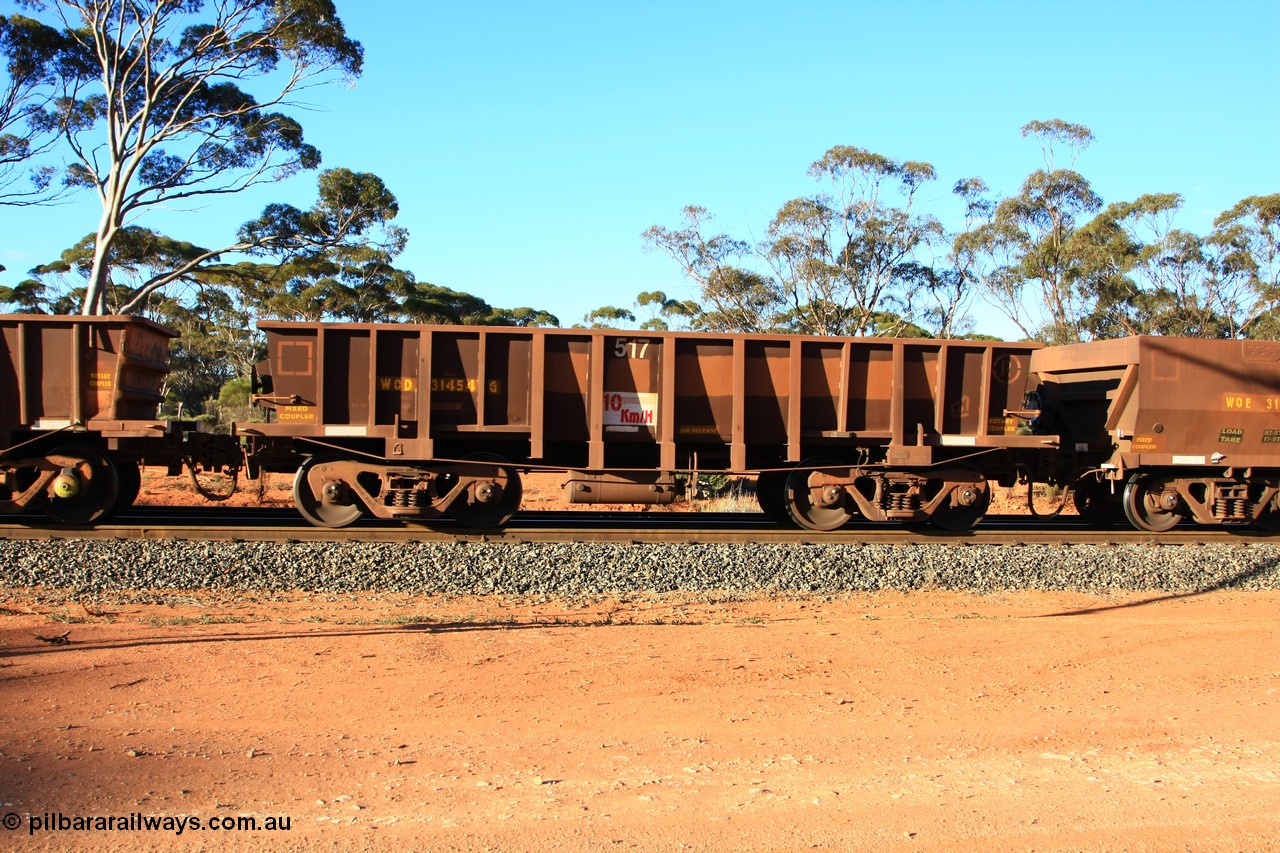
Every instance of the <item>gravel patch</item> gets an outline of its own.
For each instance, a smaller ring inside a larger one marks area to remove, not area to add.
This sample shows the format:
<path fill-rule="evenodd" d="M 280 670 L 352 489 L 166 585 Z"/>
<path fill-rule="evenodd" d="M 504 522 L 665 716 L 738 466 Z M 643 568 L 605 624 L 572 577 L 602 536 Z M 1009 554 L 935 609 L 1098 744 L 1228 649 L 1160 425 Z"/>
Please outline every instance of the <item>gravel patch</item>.
<path fill-rule="evenodd" d="M 837 593 L 858 591 L 939 589 L 976 591 L 1039 590 L 1095 592 L 1115 590 L 1207 591 L 1217 589 L 1280 589 L 1280 544 L 1163 546 L 1125 545 L 1052 546 L 733 544 L 571 544 L 419 543 L 415 544 L 187 542 L 132 540 L 0 540 L 0 586 L 61 588 L 93 593 L 149 589 L 348 592 L 367 591 L 457 595 L 576 596 L 637 592 Z"/>

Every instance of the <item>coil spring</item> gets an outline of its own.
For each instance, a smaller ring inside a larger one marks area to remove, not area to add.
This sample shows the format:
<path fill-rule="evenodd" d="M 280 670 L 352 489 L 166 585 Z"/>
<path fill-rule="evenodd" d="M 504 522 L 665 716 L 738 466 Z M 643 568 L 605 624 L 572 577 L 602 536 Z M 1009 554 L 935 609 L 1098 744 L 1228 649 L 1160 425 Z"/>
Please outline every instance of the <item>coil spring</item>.
<path fill-rule="evenodd" d="M 1220 497 L 1215 500 L 1214 509 L 1214 517 L 1225 519 L 1242 519 L 1247 517 L 1247 501 L 1243 498 L 1236 498 Z"/>
<path fill-rule="evenodd" d="M 415 489 L 393 489 L 388 491 L 386 501 L 387 505 L 393 507 L 423 507 L 429 505 L 429 495 L 425 490 Z"/>
<path fill-rule="evenodd" d="M 882 509 L 888 511 L 906 511 L 913 512 L 919 509 L 920 501 L 918 494 L 901 492 L 890 492 L 885 494 L 882 502 Z"/>

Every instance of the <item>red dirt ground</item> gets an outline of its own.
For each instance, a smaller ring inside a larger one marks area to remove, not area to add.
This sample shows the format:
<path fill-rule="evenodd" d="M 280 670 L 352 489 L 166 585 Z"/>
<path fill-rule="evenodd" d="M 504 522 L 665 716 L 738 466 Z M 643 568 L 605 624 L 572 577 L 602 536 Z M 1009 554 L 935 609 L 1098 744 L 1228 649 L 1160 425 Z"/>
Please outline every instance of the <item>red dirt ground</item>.
<path fill-rule="evenodd" d="M 1280 593 L 1221 592 L 1201 595 L 1012 593 L 982 596 L 931 591 L 781 599 L 643 595 L 578 602 L 377 595 L 138 594 L 107 601 L 78 601 L 58 591 L 0 589 L 0 819 L 17 821 L 14 849 L 728 851 L 855 850 L 1280 850 L 1280 635 L 1275 630 Z M 36 821 L 136 814 L 157 818 L 254 818 L 258 830 L 29 831 Z M 170 480 L 148 478 L 149 501 L 186 503 Z M 288 504 L 288 481 L 279 477 L 266 496 Z M 269 818 L 288 818 L 288 830 L 262 829 Z"/>
<path fill-rule="evenodd" d="M 10 849 L 531 850 L 1269 850 L 1280 840 L 1280 642 L 1277 593 L 1094 596 L 1032 593 L 979 596 L 936 592 L 748 601 L 663 596 L 578 603 L 378 596 L 217 597 L 197 592 L 156 603 L 73 603 L 48 592 L 7 590 L 0 611 L 0 812 L 19 821 Z M 56 815 L 289 818 L 289 831 L 85 831 L 28 835 L 28 816 Z M 39 641 L 69 631 L 68 645 Z"/>

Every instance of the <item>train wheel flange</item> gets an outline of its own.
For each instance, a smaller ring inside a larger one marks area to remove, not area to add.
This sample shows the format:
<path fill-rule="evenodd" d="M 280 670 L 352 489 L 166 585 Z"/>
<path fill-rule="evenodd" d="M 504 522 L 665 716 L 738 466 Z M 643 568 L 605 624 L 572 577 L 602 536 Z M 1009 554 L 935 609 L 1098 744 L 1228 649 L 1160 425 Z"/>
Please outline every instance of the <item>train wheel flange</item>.
<path fill-rule="evenodd" d="M 853 517 L 850 499 L 841 480 L 824 471 L 810 469 L 842 467 L 843 463 L 830 458 L 816 457 L 805 461 L 788 476 L 784 493 L 786 510 L 795 523 L 804 528 L 820 531 L 831 531 L 840 528 Z"/>
<path fill-rule="evenodd" d="M 787 509 L 787 482 L 790 472 L 773 470 L 761 472 L 757 477 L 756 484 L 756 499 L 762 511 L 772 519 L 780 523 L 791 523 L 791 518 Z"/>
<path fill-rule="evenodd" d="M 1135 473 L 1126 484 L 1123 496 L 1123 505 L 1126 517 L 1135 528 L 1152 532 L 1166 532 L 1183 520 L 1184 516 L 1180 511 L 1182 500 L 1173 488 L 1171 479 Z"/>
<path fill-rule="evenodd" d="M 476 529 L 494 529 L 504 525 L 519 508 L 523 493 L 519 472 L 502 457 L 491 453 L 478 453 L 465 457 L 463 462 L 468 464 L 459 467 L 458 476 L 463 485 L 463 491 L 448 507 L 448 512 L 461 524 Z"/>
<path fill-rule="evenodd" d="M 115 464 L 118 480 L 118 493 L 114 504 L 111 510 L 112 515 L 125 511 L 134 505 L 141 491 L 141 472 L 139 467 L 133 460 L 116 460 Z"/>
<path fill-rule="evenodd" d="M 361 502 L 343 480 L 324 470 L 326 464 L 335 461 L 312 457 L 301 465 L 295 476 L 293 488 L 294 503 L 301 515 L 312 525 L 320 527 L 339 528 L 347 526 L 358 520 L 365 513 Z"/>
<path fill-rule="evenodd" d="M 1256 529 L 1270 533 L 1280 532 L 1280 493 L 1276 493 L 1273 487 L 1264 491 L 1262 499 L 1258 502 L 1265 504 L 1257 510 L 1257 514 L 1251 522 Z"/>
<path fill-rule="evenodd" d="M 60 524 L 76 525 L 89 524 L 99 520 L 115 506 L 120 486 L 120 481 L 116 468 L 107 456 L 93 447 L 79 444 L 68 444 L 57 447 L 46 459 L 48 463 L 61 469 L 51 482 L 41 502 L 41 509 L 49 519 Z"/>
<path fill-rule="evenodd" d="M 1100 526 L 1110 525 L 1122 520 L 1124 516 L 1121 502 L 1111 495 L 1109 483 L 1095 480 L 1081 480 L 1073 484 L 1071 496 L 1073 505 L 1078 515 L 1088 523 Z"/>

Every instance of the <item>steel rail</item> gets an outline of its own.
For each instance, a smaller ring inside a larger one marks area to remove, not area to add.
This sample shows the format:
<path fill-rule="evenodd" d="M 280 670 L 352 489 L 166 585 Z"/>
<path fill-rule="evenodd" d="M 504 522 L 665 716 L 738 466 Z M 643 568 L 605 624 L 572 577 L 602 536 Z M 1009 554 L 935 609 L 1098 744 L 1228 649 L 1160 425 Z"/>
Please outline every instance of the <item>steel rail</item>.
<path fill-rule="evenodd" d="M 855 522 L 831 533 L 781 527 L 756 513 L 649 513 L 527 512 L 516 515 L 503 530 L 472 530 L 445 520 L 431 526 L 373 519 L 342 529 L 312 527 L 289 510 L 218 508 L 164 508 L 163 512 L 131 512 L 112 522 L 90 527 L 57 526 L 34 517 L 0 517 L 0 539 L 241 541 L 250 542 L 432 542 L 669 544 L 916 544 L 964 546 L 1049 545 L 1053 546 L 1126 544 L 1175 545 L 1280 543 L 1280 538 L 1245 527 L 1206 528 L 1186 525 L 1164 533 L 1144 532 L 1120 526 L 1105 528 L 1060 519 L 1049 526 L 1028 516 L 991 516 L 973 530 L 959 533 L 887 523 Z"/>

